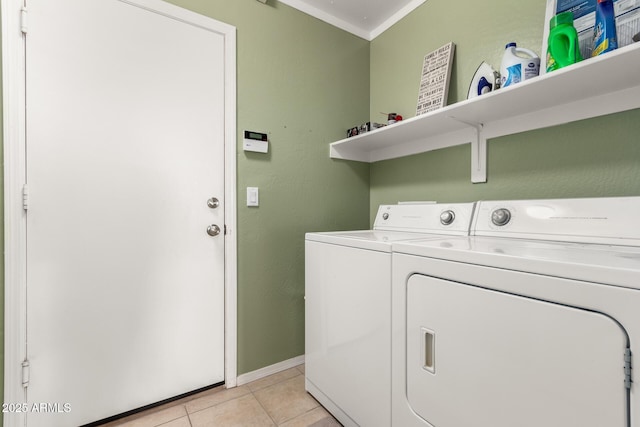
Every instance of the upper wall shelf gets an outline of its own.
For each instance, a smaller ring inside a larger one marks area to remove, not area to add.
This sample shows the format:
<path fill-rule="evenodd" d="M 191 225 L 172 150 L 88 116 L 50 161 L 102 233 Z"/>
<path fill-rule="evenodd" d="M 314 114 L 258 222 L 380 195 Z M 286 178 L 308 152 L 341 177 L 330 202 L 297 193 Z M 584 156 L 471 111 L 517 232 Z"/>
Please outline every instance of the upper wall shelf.
<path fill-rule="evenodd" d="M 606 54 L 479 97 L 464 101 L 370 132 L 335 142 L 330 145 L 330 157 L 365 162 L 373 162 L 400 157 L 472 142 L 472 182 L 486 182 L 486 139 L 522 132 L 633 109 L 640 108 L 640 43 L 636 43 Z"/>

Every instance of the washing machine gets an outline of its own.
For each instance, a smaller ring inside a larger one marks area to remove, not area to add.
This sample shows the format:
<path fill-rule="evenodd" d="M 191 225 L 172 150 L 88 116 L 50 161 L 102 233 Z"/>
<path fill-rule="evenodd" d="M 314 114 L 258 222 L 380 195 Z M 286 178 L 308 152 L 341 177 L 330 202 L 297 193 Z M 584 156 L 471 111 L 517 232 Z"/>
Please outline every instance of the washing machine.
<path fill-rule="evenodd" d="M 477 202 L 470 237 L 454 237 L 432 241 L 401 242 L 393 245 L 392 328 L 392 417 L 394 426 L 477 427 L 640 427 L 640 392 L 633 368 L 640 351 L 640 198 L 569 199 Z"/>
<path fill-rule="evenodd" d="M 305 389 L 311 394 L 345 426 L 388 427 L 391 423 L 391 247 L 394 242 L 415 239 L 438 238 L 456 235 L 463 236 L 468 235 L 474 204 L 404 204 L 380 206 L 375 219 L 373 230 L 320 233 L 307 233 L 305 243 Z"/>

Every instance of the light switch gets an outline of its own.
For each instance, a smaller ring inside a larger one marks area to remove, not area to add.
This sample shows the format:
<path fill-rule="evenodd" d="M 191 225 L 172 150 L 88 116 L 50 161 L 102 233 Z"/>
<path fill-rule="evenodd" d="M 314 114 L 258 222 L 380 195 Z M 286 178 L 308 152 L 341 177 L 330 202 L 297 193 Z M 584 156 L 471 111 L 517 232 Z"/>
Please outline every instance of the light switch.
<path fill-rule="evenodd" d="M 259 188 L 257 187 L 247 187 L 247 206 L 259 206 Z"/>

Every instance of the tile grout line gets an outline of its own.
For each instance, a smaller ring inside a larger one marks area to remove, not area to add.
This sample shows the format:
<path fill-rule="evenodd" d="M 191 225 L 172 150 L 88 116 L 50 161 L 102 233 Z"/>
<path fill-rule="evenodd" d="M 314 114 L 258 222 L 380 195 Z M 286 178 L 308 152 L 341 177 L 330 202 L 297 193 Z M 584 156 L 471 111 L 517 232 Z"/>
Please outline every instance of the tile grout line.
<path fill-rule="evenodd" d="M 293 367 L 298 371 L 298 375 L 289 378 L 285 378 L 270 385 L 256 390 L 255 391 L 249 388 L 251 394 L 265 412 L 272 422 L 275 427 L 277 427 L 307 413 L 308 411 L 304 412 L 304 413 L 292 418 L 284 420 L 283 423 L 279 424 L 275 420 L 257 397 L 255 393 L 276 385 L 290 380 L 298 376 L 305 376 L 297 367 Z"/>
<path fill-rule="evenodd" d="M 257 397 L 254 392 L 250 387 L 249 390 L 251 394 L 265 412 L 272 422 L 275 427 L 278 427 L 279 425 L 267 410 L 262 403 Z M 260 391 L 276 385 L 295 377 L 295 376 L 290 378 L 286 378 L 269 385 L 269 386 L 264 387 L 257 390 L 255 391 Z M 296 367 L 296 370 L 300 371 Z M 287 419 L 285 422 L 288 421 Z"/>
<path fill-rule="evenodd" d="M 252 390 L 247 387 L 248 392 L 239 396 L 213 404 L 214 405 L 204 407 L 200 409 L 190 412 L 186 407 L 186 403 L 185 405 L 185 409 L 189 418 L 190 423 L 191 423 L 190 416 L 195 414 L 226 403 L 245 397 L 251 394 L 252 394 Z M 244 386 L 233 387 L 235 388 L 242 387 L 246 387 L 246 385 L 242 385 Z M 232 390 L 230 389 L 224 389 L 227 390 Z M 159 427 L 161 426 L 157 426 L 155 427 Z M 196 400 L 198 399 L 193 399 Z"/>
<path fill-rule="evenodd" d="M 249 393 L 219 403 L 212 406 L 216 406 L 228 402 L 239 399 L 250 394 L 258 403 L 272 422 L 274 426 L 278 427 L 280 424 L 277 423 L 257 397 L 255 393 L 292 379 L 298 376 L 305 376 L 303 372 L 299 368 L 299 366 L 292 367 L 299 373 L 291 377 L 284 378 L 274 383 L 256 390 L 255 391 L 248 387 L 249 383 L 246 384 Z M 172 407 L 182 406 L 186 415 L 190 427 L 193 427 L 193 423 L 191 419 L 191 415 L 200 412 L 209 408 L 203 408 L 197 411 L 189 412 L 187 405 L 188 401 L 174 406 Z M 156 427 L 161 427 L 164 425 L 184 417 L 185 416 L 181 416 L 171 420 L 169 420 L 155 426 Z M 304 413 L 290 419 L 284 420 L 284 424 L 317 408 L 317 407 L 304 412 Z M 258 380 L 252 381 L 257 383 Z M 165 409 L 172 408 L 170 407 Z"/>
<path fill-rule="evenodd" d="M 256 396 L 254 391 L 247 385 L 251 383 L 248 383 L 242 386 L 246 387 L 249 392 L 240 396 L 236 397 L 232 399 L 221 402 L 210 407 L 203 408 L 193 412 L 189 412 L 185 405 L 185 410 L 187 414 L 189 422 L 191 427 L 193 427 L 190 417 L 190 415 L 206 410 L 214 406 L 216 406 L 232 401 L 251 395 L 257 402 L 267 415 L 272 422 L 275 427 L 278 427 L 278 425 L 272 417 L 267 410 Z M 257 392 L 273 386 L 292 378 L 286 378 L 281 380 L 262 388 L 255 390 Z M 299 370 L 298 369 L 299 375 L 302 375 Z M 155 427 L 162 427 L 160 425 Z"/>
<path fill-rule="evenodd" d="M 262 404 L 259 399 L 255 396 L 254 391 L 250 390 L 251 393 L 265 411 L 276 427 L 278 427 L 298 418 L 300 418 L 313 411 L 319 408 L 324 408 L 316 399 L 305 390 L 305 393 L 311 397 L 318 405 L 306 411 L 291 418 L 283 420 L 283 422 L 279 424 L 273 419 L 267 410 Z M 299 374 L 295 376 L 288 378 L 282 380 L 263 388 L 256 390 L 256 392 L 276 385 L 290 380 L 299 376 L 304 376 L 304 374 L 298 369 Z M 333 415 L 329 414 L 331 417 Z"/>
<path fill-rule="evenodd" d="M 271 415 L 264 406 L 261 401 L 257 398 L 252 390 L 250 390 L 250 392 L 252 396 L 258 403 L 263 410 L 271 420 L 274 426 L 277 427 L 278 427 L 278 425 Z M 277 384 L 276 382 L 274 385 Z"/>
<path fill-rule="evenodd" d="M 174 408 L 180 406 L 182 406 L 187 417 L 189 416 L 188 409 L 187 411 L 186 404 L 180 403 L 181 404 L 174 405 L 164 409 L 162 410 L 166 410 Z M 170 420 L 165 421 L 160 424 L 156 425 L 156 427 L 161 427 L 184 417 L 184 415 L 182 415 L 178 417 Z M 189 418 L 188 417 L 188 420 L 191 426 L 191 422 Z M 162 411 L 158 411 L 158 413 L 160 412 Z M 136 420 L 131 420 L 134 421 Z"/>

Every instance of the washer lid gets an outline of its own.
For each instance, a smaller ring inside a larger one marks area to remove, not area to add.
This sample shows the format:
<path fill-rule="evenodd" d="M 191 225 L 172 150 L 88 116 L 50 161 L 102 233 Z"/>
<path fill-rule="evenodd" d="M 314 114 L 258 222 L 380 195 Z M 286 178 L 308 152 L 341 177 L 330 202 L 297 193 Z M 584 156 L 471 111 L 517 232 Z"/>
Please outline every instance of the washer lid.
<path fill-rule="evenodd" d="M 631 288 L 640 289 L 640 248 L 636 247 L 562 242 L 549 242 L 519 239 L 483 237 L 457 237 L 453 236 L 436 240 L 418 240 L 393 244 L 393 251 L 402 253 L 483 266 L 487 266 L 559 277 Z"/>
<path fill-rule="evenodd" d="M 305 237 L 308 240 L 381 251 L 391 252 L 391 244 L 399 241 L 432 238 L 442 238 L 448 236 L 468 236 L 475 203 L 438 204 L 432 203 L 409 203 L 411 204 L 381 205 L 378 210 L 374 225 L 374 230 L 343 231 L 307 233 Z"/>
<path fill-rule="evenodd" d="M 410 240 L 421 240 L 446 237 L 441 235 L 433 235 L 425 233 L 418 233 L 402 232 L 379 230 L 361 230 L 357 231 L 328 232 L 314 233 L 307 233 L 305 237 L 307 241 L 313 241 L 372 250 L 391 252 L 391 244 L 395 242 Z"/>

